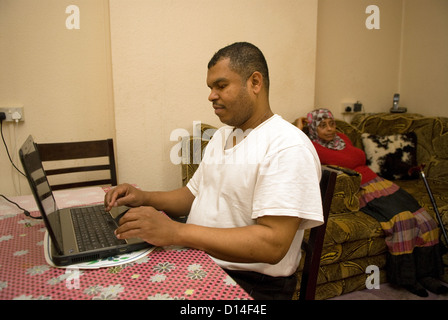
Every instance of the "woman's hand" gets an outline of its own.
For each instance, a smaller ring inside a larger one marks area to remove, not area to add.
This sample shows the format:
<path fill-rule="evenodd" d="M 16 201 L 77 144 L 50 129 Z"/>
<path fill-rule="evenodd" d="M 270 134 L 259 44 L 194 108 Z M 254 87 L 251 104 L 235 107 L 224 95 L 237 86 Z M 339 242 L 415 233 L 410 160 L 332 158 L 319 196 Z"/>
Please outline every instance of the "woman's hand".
<path fill-rule="evenodd" d="M 294 123 L 294 125 L 298 127 L 299 129 L 303 130 L 303 129 L 307 124 L 307 118 L 305 117 L 300 117 L 302 118 L 297 118 Z"/>

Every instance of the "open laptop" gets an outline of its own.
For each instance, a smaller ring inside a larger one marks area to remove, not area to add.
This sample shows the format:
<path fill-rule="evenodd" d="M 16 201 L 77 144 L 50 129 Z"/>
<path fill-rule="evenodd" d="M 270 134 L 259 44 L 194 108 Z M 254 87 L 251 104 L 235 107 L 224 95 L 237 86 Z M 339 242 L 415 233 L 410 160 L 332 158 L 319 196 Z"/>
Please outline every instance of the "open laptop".
<path fill-rule="evenodd" d="M 114 236 L 114 231 L 118 226 L 118 219 L 130 208 L 126 207 L 117 207 L 108 212 L 104 211 L 104 205 L 96 205 L 59 209 L 57 207 L 54 196 L 44 171 L 38 150 L 32 136 L 29 136 L 19 151 L 20 158 L 33 194 L 49 234 L 52 243 L 51 258 L 56 266 L 63 266 L 96 260 L 145 248 L 151 245 L 140 239 L 119 240 Z M 96 222 L 97 217 L 101 222 Z"/>

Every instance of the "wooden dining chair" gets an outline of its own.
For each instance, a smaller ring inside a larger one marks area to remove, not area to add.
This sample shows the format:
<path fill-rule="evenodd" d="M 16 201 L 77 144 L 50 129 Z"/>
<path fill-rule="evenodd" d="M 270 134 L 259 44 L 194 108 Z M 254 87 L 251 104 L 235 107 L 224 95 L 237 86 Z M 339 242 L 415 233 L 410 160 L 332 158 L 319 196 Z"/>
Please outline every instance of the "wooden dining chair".
<path fill-rule="evenodd" d="M 70 177 L 66 174 L 77 173 L 72 178 L 70 182 L 64 181 L 64 183 L 57 182 L 51 183 L 53 179 L 49 178 L 52 190 L 56 190 L 89 186 L 108 185 L 117 185 L 117 177 L 113 143 L 113 139 L 107 139 L 105 140 L 73 142 L 49 143 L 36 144 L 47 176 L 55 176 L 67 175 L 64 179 Z M 72 161 L 63 161 L 65 160 L 74 160 Z M 56 180 L 63 180 L 59 178 Z"/>
<path fill-rule="evenodd" d="M 314 300 L 315 296 L 318 273 L 320 265 L 320 261 L 324 239 L 328 218 L 336 182 L 337 173 L 323 168 L 320 184 L 321 195 L 323 210 L 324 223 L 317 227 L 311 229 L 308 240 L 303 239 L 302 248 L 305 253 L 305 259 L 302 274 L 298 300 Z"/>

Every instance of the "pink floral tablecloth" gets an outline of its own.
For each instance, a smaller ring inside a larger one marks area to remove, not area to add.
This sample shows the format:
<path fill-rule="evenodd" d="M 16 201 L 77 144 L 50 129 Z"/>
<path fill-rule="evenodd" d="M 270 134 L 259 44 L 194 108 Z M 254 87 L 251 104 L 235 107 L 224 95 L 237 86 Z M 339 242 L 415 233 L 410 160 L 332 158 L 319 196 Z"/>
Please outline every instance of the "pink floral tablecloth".
<path fill-rule="evenodd" d="M 249 295 L 240 287 L 206 254 L 202 251 L 179 247 L 157 248 L 147 255 L 133 262 L 107 268 L 89 269 L 56 268 L 48 265 L 43 254 L 45 227 L 42 221 L 29 218 L 13 205 L 0 198 L 0 299 L 40 299 L 47 300 L 76 299 L 186 299 L 199 300 L 222 299 L 252 299 Z M 83 191 L 62 191 L 54 193 L 59 207 L 71 206 L 101 202 L 105 192 L 100 188 L 89 188 Z M 31 195 L 13 198 L 34 215 L 39 215 Z"/>

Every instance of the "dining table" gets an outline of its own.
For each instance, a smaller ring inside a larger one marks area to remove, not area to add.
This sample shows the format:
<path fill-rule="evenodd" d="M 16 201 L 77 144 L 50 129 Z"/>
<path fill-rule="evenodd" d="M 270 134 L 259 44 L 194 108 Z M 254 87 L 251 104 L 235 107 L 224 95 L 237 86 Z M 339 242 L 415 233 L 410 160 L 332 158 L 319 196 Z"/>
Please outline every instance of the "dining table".
<path fill-rule="evenodd" d="M 64 267 L 58 267 L 52 264 L 45 254 L 47 237 L 46 227 L 42 219 L 36 219 L 26 216 L 22 209 L 0 197 L 0 300 L 252 300 L 251 296 L 242 289 L 209 255 L 202 251 L 184 247 L 154 247 L 150 250 L 143 250 L 130 259 L 128 254 L 111 257 L 90 263 Z M 90 187 L 86 188 L 54 191 L 54 197 L 59 208 L 73 207 L 101 203 L 108 188 L 100 187 Z M 40 214 L 32 194 L 8 197 L 12 201 L 30 212 L 31 216 L 38 217 Z"/>

